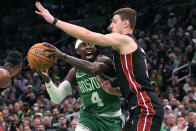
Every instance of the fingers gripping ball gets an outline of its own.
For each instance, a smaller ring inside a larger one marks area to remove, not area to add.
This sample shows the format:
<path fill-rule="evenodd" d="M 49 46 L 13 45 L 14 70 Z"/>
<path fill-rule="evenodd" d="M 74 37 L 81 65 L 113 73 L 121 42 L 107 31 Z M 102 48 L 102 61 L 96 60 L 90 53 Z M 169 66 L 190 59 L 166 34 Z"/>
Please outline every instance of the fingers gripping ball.
<path fill-rule="evenodd" d="M 44 49 L 48 49 L 50 47 L 45 46 L 43 43 L 39 43 L 34 45 L 29 49 L 27 57 L 29 65 L 33 68 L 41 70 L 45 69 L 49 69 L 54 63 L 54 57 L 52 56 L 48 57 L 49 54 L 50 56 L 50 52 L 44 51 Z"/>

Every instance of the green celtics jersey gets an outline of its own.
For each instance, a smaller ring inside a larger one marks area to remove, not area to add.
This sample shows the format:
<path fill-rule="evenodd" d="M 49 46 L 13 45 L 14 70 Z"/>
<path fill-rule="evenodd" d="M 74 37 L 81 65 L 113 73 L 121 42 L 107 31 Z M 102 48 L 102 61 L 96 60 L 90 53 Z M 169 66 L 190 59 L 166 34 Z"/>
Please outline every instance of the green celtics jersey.
<path fill-rule="evenodd" d="M 93 112 L 100 114 L 102 113 L 113 112 L 118 111 L 120 108 L 120 98 L 119 96 L 111 95 L 105 92 L 101 87 L 97 81 L 98 77 L 94 75 L 89 75 L 79 71 L 77 71 L 76 76 L 77 81 L 80 95 L 81 99 L 82 98 L 85 109 L 86 108 Z"/>

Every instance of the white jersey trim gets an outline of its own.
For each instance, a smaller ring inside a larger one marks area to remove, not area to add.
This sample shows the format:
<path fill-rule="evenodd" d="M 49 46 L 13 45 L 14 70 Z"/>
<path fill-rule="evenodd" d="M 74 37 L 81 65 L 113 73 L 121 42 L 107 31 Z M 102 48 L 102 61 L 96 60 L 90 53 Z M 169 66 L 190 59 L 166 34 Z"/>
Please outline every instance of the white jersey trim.
<path fill-rule="evenodd" d="M 109 112 L 98 114 L 96 114 L 100 116 L 111 117 L 115 117 L 123 115 L 122 114 L 121 108 L 120 110 L 119 110 L 115 112 Z"/>

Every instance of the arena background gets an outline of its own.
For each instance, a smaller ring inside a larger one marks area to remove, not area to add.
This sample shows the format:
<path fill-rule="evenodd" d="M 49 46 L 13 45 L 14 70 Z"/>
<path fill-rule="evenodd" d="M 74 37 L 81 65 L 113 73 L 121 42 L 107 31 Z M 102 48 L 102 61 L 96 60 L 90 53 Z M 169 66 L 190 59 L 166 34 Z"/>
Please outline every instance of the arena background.
<path fill-rule="evenodd" d="M 194 0 L 129 0 L 81 0 L 77 1 L 71 0 L 41 0 L 40 2 L 56 17 L 64 21 L 83 26 L 93 31 L 105 34 L 109 32 L 108 27 L 113 11 L 121 7 L 131 7 L 137 11 L 137 20 L 136 29 L 134 33 L 138 41 L 143 47 L 147 54 L 148 67 L 151 81 L 155 88 L 155 92 L 163 101 L 165 111 L 165 115 L 163 125 L 163 129 L 168 130 L 174 126 L 178 126 L 175 121 L 179 115 L 182 115 L 188 126 L 193 123 L 193 118 L 188 118 L 189 114 L 196 111 L 196 80 L 195 76 L 196 52 L 196 1 Z M 66 130 L 72 131 L 77 121 L 79 108 L 81 103 L 77 89 L 72 92 L 61 104 L 56 105 L 50 101 L 49 97 L 46 91 L 42 80 L 36 73 L 29 69 L 26 57 L 28 50 L 33 44 L 45 41 L 54 45 L 68 54 L 76 56 L 74 49 L 74 45 L 75 39 L 53 26 L 47 23 L 40 17 L 35 14 L 35 0 L 2 0 L 0 7 L 0 65 L 3 65 L 7 54 L 11 50 L 15 49 L 20 51 L 24 55 L 23 70 L 13 79 L 8 91 L 1 95 L 0 106 L 0 125 L 5 131 L 9 128 L 13 129 L 17 126 L 21 131 L 26 123 L 34 131 L 38 124 L 42 123 L 47 130 L 55 130 L 63 128 L 59 124 L 59 116 L 65 117 Z M 50 71 L 51 77 L 57 85 L 64 79 L 71 66 L 60 60 L 56 60 L 54 65 Z M 101 53 L 112 57 L 111 50 L 108 46 L 108 48 L 97 47 Z M 123 112 L 127 117 L 126 105 L 122 98 L 122 106 Z M 173 116 L 175 120 L 170 120 Z"/>

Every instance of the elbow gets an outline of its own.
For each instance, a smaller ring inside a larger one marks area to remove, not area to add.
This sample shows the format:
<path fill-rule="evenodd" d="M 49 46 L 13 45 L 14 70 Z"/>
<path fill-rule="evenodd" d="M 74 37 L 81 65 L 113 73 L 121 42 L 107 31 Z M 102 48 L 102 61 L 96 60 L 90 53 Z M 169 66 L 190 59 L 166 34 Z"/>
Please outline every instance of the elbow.
<path fill-rule="evenodd" d="M 91 73 L 91 75 L 97 75 L 101 73 L 97 70 L 93 70 Z"/>
<path fill-rule="evenodd" d="M 62 101 L 62 99 L 52 99 L 52 102 L 56 104 L 60 104 Z"/>
<path fill-rule="evenodd" d="M 51 101 L 55 104 L 60 104 L 60 102 L 55 100 L 53 100 Z"/>
<path fill-rule="evenodd" d="M 90 71 L 90 75 L 99 75 L 101 72 L 99 66 L 97 66 L 93 67 Z"/>

